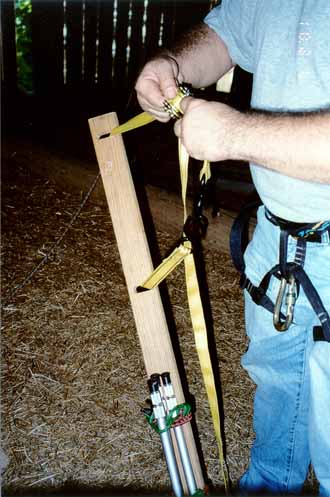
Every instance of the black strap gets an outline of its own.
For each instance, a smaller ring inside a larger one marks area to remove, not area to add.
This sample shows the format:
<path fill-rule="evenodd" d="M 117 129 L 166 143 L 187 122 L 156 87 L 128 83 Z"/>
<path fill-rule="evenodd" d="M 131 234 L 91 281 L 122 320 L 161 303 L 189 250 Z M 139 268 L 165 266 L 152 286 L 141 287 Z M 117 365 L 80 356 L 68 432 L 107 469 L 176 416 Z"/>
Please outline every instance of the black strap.
<path fill-rule="evenodd" d="M 313 337 L 314 341 L 330 341 L 328 340 L 327 340 L 324 334 L 323 329 L 321 326 L 315 326 L 313 329 Z"/>
<path fill-rule="evenodd" d="M 289 273 L 287 265 L 287 255 L 288 239 L 289 235 L 287 231 L 288 230 L 281 229 L 280 234 L 280 239 L 279 258 L 279 262 L 281 277 L 286 278 L 288 278 Z"/>
<path fill-rule="evenodd" d="M 250 219 L 257 208 L 262 205 L 260 198 L 259 200 L 248 204 L 241 209 L 232 226 L 230 236 L 230 247 L 231 257 L 234 265 L 237 270 L 242 274 L 245 270 L 244 253 L 247 246 L 249 242 L 249 223 Z"/>
<path fill-rule="evenodd" d="M 243 290 L 246 289 L 250 295 L 252 299 L 255 304 L 260 305 L 269 311 L 269 312 L 274 313 L 274 304 L 271 300 L 266 294 L 268 286 L 268 284 L 266 289 L 264 289 L 261 283 L 258 287 L 252 284 L 252 283 L 243 272 L 240 279 L 240 286 Z M 286 319 L 283 313 L 280 314 L 281 319 Z M 269 272 L 268 274 L 264 276 L 268 276 Z"/>
<path fill-rule="evenodd" d="M 319 295 L 307 274 L 304 269 L 300 266 L 296 266 L 293 271 L 294 275 L 299 282 L 303 288 L 306 295 L 310 303 L 320 322 L 322 327 L 325 340 L 330 342 L 330 317 L 321 300 Z"/>
<path fill-rule="evenodd" d="M 330 221 L 324 221 L 321 225 L 314 229 L 316 223 L 299 223 L 285 220 L 277 216 L 272 213 L 265 207 L 265 215 L 267 219 L 275 225 L 285 230 L 292 236 L 296 238 L 303 238 L 309 241 L 314 242 L 320 243 L 322 240 L 322 234 L 328 231 L 330 235 Z"/>

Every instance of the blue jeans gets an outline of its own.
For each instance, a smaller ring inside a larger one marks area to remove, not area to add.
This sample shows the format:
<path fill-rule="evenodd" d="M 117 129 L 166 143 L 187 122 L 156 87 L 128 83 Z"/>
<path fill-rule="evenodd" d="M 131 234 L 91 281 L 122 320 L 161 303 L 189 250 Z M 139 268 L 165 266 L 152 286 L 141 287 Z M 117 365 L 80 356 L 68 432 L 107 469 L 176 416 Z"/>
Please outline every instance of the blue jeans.
<path fill-rule="evenodd" d="M 254 405 L 254 423 L 255 439 L 251 452 L 251 460 L 247 470 L 240 480 L 240 489 L 242 494 L 273 493 L 277 494 L 300 493 L 311 462 L 320 485 L 319 495 L 330 497 L 330 343 L 325 341 L 315 342 L 312 335 L 313 326 L 320 324 L 301 287 L 295 308 L 294 319 L 288 331 L 280 333 L 275 330 L 270 312 L 254 304 L 247 292 L 245 296 L 245 315 L 249 346 L 242 359 L 242 364 L 256 385 Z M 245 256 L 247 277 L 257 286 L 266 272 L 278 262 L 279 236 L 279 229 L 265 218 L 263 206 L 258 210 L 258 222 L 253 238 L 248 247 Z M 307 243 L 305 269 L 318 292 L 326 309 L 330 312 L 330 245 L 328 237 L 323 243 Z M 268 294 L 274 302 L 278 293 L 279 281 L 273 277 L 269 287 Z M 292 261 L 294 257 L 296 241 L 289 236 L 288 261 Z"/>

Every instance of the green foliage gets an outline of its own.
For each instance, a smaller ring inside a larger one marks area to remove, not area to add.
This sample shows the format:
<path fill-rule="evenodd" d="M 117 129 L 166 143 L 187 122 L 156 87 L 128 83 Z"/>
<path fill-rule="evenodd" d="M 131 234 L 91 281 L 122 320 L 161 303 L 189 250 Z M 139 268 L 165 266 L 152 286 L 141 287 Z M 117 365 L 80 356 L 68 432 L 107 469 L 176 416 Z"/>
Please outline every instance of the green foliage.
<path fill-rule="evenodd" d="M 32 61 L 32 31 L 31 33 L 32 5 L 31 0 L 15 0 L 16 46 L 18 79 L 18 84 L 20 88 L 29 93 L 33 92 Z"/>

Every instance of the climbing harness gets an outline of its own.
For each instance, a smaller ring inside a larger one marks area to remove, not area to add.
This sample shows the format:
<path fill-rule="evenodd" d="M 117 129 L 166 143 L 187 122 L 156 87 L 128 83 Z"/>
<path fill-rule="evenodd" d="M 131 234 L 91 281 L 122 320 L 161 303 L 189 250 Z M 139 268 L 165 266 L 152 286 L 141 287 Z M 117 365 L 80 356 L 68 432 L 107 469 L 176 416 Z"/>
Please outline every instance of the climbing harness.
<path fill-rule="evenodd" d="M 189 493 L 190 496 L 204 495 L 202 491 L 197 488 L 192 466 L 189 455 L 182 426 L 191 420 L 191 408 L 189 404 L 177 404 L 177 402 L 170 377 L 170 373 L 166 372 L 160 374 L 152 374 L 148 381 L 152 407 L 143 409 L 146 418 L 150 425 L 160 436 L 167 465 L 175 497 L 182 497 L 183 493 L 183 489 L 170 431 L 173 430 Z"/>
<path fill-rule="evenodd" d="M 153 289 L 171 273 L 180 263 L 184 260 L 188 302 L 197 351 L 209 403 L 219 452 L 220 462 L 226 494 L 229 494 L 229 477 L 224 454 L 224 446 L 222 438 L 219 405 L 208 345 L 207 330 L 198 282 L 193 251 L 194 245 L 205 233 L 207 226 L 207 220 L 202 212 L 202 207 L 206 184 L 211 176 L 210 161 L 204 161 L 200 174 L 201 187 L 198 199 L 194 204 L 193 213 L 187 216 L 186 197 L 188 178 L 188 171 L 189 155 L 179 139 L 178 145 L 183 211 L 183 231 L 179 244 L 173 251 L 136 290 L 141 292 Z M 189 87 L 185 85 L 179 85 L 177 95 L 172 99 L 164 102 L 164 109 L 169 113 L 171 117 L 178 118 L 182 117 L 182 111 L 179 104 L 183 98 L 191 94 Z M 111 135 L 125 132 L 153 121 L 153 117 L 144 112 L 112 130 Z"/>
<path fill-rule="evenodd" d="M 257 207 L 261 205 L 260 201 L 244 206 L 232 226 L 230 241 L 231 256 L 235 267 L 241 273 L 240 288 L 246 289 L 255 303 L 262 306 L 273 314 L 273 321 L 275 329 L 280 332 L 286 331 L 292 323 L 294 318 L 294 307 L 299 295 L 300 286 L 302 287 L 309 302 L 320 322 L 320 326 L 314 326 L 313 331 L 314 340 L 330 341 L 330 316 L 325 308 L 319 295 L 304 268 L 307 246 L 307 242 L 318 243 L 325 241 L 330 241 L 330 221 L 324 221 L 316 223 L 296 223 L 285 220 L 274 215 L 265 206 L 265 215 L 268 220 L 280 229 L 279 262 L 265 274 L 258 287 L 252 283 L 245 273 L 244 253 L 248 243 L 248 236 L 249 220 Z M 273 276 L 280 280 L 279 292 L 274 304 L 267 294 L 270 281 Z M 293 262 L 287 262 L 287 252 L 289 235 L 296 240 L 296 250 Z"/>

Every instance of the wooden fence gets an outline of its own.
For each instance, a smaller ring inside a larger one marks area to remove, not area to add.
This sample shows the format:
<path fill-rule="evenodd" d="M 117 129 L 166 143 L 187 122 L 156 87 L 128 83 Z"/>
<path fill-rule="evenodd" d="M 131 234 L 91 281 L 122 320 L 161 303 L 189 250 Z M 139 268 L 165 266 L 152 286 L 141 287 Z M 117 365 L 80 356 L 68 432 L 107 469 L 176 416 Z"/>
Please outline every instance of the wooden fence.
<path fill-rule="evenodd" d="M 159 48 L 170 44 L 176 35 L 202 19 L 211 7 L 211 0 L 172 1 L 158 0 L 32 0 L 32 12 L 31 16 L 32 38 L 33 85 L 35 95 L 57 94 L 67 88 L 75 92 L 88 91 L 91 98 L 94 90 L 99 92 L 103 90 L 124 93 L 134 85 L 134 81 L 143 62 Z M 2 0 L 1 5 L 3 40 L 3 70 L 2 77 L 5 88 L 12 90 L 17 88 L 15 35 L 15 0 Z"/>

